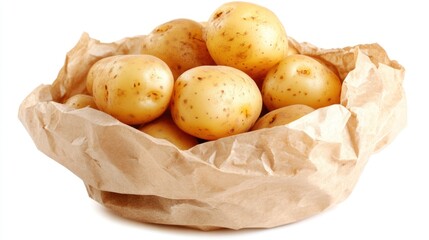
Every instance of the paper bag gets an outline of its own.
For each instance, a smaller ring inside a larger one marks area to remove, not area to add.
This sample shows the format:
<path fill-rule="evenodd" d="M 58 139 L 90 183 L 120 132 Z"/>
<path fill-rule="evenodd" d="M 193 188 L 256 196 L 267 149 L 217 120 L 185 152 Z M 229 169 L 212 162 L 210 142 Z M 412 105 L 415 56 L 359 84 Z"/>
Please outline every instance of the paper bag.
<path fill-rule="evenodd" d="M 406 101 L 402 84 L 405 70 L 397 62 L 389 60 L 385 51 L 377 44 L 362 45 L 338 49 L 320 49 L 307 43 L 299 43 L 291 38 L 289 43 L 301 53 L 316 57 L 332 67 L 343 81 L 341 103 L 319 109 L 287 125 L 249 132 L 202 143 L 188 150 L 181 150 L 165 140 L 156 139 L 120 122 L 107 114 L 91 108 L 73 109 L 61 103 L 73 94 L 85 92 L 85 77 L 91 65 L 101 58 L 113 55 L 138 53 L 144 36 L 128 38 L 112 43 L 102 43 L 83 34 L 79 42 L 67 55 L 65 63 L 56 80 L 50 85 L 43 85 L 34 90 L 22 103 L 19 110 L 19 117 L 34 141 L 38 149 L 67 168 L 83 180 L 90 197 L 121 216 L 143 222 L 184 226 L 206 230 L 221 228 L 239 229 L 246 228 L 269 228 L 301 220 L 316 214 L 342 201 L 350 194 L 371 154 L 391 142 L 406 123 Z"/>

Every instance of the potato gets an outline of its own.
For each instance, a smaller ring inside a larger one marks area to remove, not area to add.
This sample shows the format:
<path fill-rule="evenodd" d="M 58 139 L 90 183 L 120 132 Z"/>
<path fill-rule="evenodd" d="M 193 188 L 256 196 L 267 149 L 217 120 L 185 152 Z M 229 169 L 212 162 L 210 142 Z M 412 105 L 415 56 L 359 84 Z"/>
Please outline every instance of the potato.
<path fill-rule="evenodd" d="M 139 130 L 156 138 L 164 139 L 170 142 L 176 146 L 180 149 L 185 150 L 190 148 L 198 144 L 198 139 L 186 133 L 176 126 L 174 122 L 169 114 L 165 114 L 160 117 L 140 127 Z"/>
<path fill-rule="evenodd" d="M 184 73 L 176 80 L 170 109 L 174 121 L 180 129 L 188 133 L 199 138 L 207 140 L 212 140 L 245 132 L 249 130 L 258 118 L 260 114 L 262 106 L 262 98 L 259 90 L 255 82 L 245 73 L 237 69 L 226 66 L 201 66 L 189 70 Z"/>
<path fill-rule="evenodd" d="M 146 123 L 160 116 L 168 107 L 172 94 L 174 82 L 173 76 L 167 64 L 158 58 L 150 55 L 119 55 L 101 59 L 92 66 L 87 77 L 88 81 L 93 81 L 93 96 L 98 108 L 99 109 L 113 116 L 124 123 L 132 125 Z"/>
<path fill-rule="evenodd" d="M 97 109 L 94 99 L 92 96 L 84 94 L 76 94 L 67 99 L 64 103 L 65 104 L 74 108 L 78 109 L 82 108 L 87 107 L 87 106 L 92 108 Z"/>
<path fill-rule="evenodd" d="M 341 86 L 341 80 L 327 67 L 316 60 L 308 56 L 295 54 L 288 56 L 275 67 L 270 70 L 265 79 L 262 86 L 262 94 L 264 103 L 267 108 L 271 110 L 294 104 L 304 104 L 314 108 L 319 108 L 340 102 Z"/>
<path fill-rule="evenodd" d="M 251 130 L 256 130 L 264 128 L 270 128 L 276 126 L 284 125 L 296 120 L 309 113 L 315 110 L 307 105 L 298 104 L 292 105 L 276 109 L 267 113 L 263 117 L 259 118 Z"/>
<path fill-rule="evenodd" d="M 288 49 L 288 41 L 285 29 L 280 21 L 274 13 L 268 9 L 255 4 L 244 2 L 231 2 L 222 5 L 212 14 L 208 21 L 205 36 L 208 49 L 215 62 L 219 65 L 227 65 L 242 70 L 252 77 L 256 81 L 262 81 L 268 71 L 285 57 Z"/>
<path fill-rule="evenodd" d="M 175 79 L 185 71 L 194 67 L 204 65 L 213 65 L 215 64 L 208 51 L 205 42 L 202 37 L 203 26 L 199 23 L 189 19 L 175 19 L 156 27 L 146 38 L 143 44 L 141 51 L 142 54 L 148 54 L 156 56 L 167 63 L 172 71 Z"/>

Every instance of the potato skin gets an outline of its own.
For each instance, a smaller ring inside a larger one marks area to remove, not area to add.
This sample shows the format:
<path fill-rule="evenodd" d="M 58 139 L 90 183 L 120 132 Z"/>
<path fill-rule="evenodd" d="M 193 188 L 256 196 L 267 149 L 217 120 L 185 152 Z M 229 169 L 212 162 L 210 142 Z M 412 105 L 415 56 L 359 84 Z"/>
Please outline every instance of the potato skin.
<path fill-rule="evenodd" d="M 262 94 L 264 103 L 268 110 L 272 110 L 294 104 L 304 104 L 314 108 L 324 107 L 333 104 L 339 103 L 341 91 L 341 79 L 327 67 L 318 61 L 308 56 L 296 54 L 288 56 L 284 59 L 276 66 L 270 70 L 265 79 L 262 86 Z"/>
<path fill-rule="evenodd" d="M 176 146 L 180 149 L 185 150 L 190 148 L 198 144 L 198 139 L 186 133 L 179 128 L 175 124 L 170 115 L 171 114 L 165 114 L 160 117 L 144 125 L 139 127 L 139 130 L 154 137 L 158 138 L 165 139 L 170 142 Z"/>
<path fill-rule="evenodd" d="M 174 81 L 173 76 L 167 64 L 158 58 L 150 55 L 119 55 L 101 59 L 92 66 L 88 74 L 87 79 L 93 82 L 93 96 L 98 108 L 99 109 L 113 116 L 124 123 L 131 125 L 146 123 L 160 116 L 168 107 L 173 89 Z"/>
<path fill-rule="evenodd" d="M 298 104 L 292 105 L 276 109 L 267 113 L 263 117 L 259 118 L 251 130 L 256 130 L 264 128 L 269 128 L 277 126 L 284 125 L 296 120 L 309 113 L 315 110 L 307 105 Z"/>
<path fill-rule="evenodd" d="M 141 50 L 141 54 L 149 54 L 157 57 L 167 63 L 172 71 L 175 79 L 181 74 L 187 70 L 197 66 L 206 65 L 213 65 L 215 64 L 207 49 L 205 41 L 203 39 L 203 25 L 190 19 L 175 19 L 158 26 L 146 37 Z"/>
<path fill-rule="evenodd" d="M 179 128 L 188 133 L 199 138 L 207 140 L 212 140 L 245 132 L 249 130 L 255 122 L 259 116 L 262 108 L 262 98 L 259 90 L 256 84 L 250 77 L 240 70 L 226 66 L 201 66 L 189 70 L 184 73 L 176 80 L 170 109 L 174 121 Z"/>
<path fill-rule="evenodd" d="M 76 94 L 67 99 L 64 103 L 65 104 L 74 108 L 78 109 L 86 107 L 90 107 L 96 109 L 97 109 L 94 99 L 92 96 L 85 94 Z"/>
<path fill-rule="evenodd" d="M 288 51 L 288 41 L 285 29 L 280 21 L 274 13 L 268 9 L 255 4 L 243 2 L 230 2 L 222 5 L 212 14 L 207 24 L 205 35 L 208 50 L 216 63 L 219 65 L 227 65 L 244 71 L 256 81 L 263 80 L 264 76 L 270 69 L 285 57 Z"/>

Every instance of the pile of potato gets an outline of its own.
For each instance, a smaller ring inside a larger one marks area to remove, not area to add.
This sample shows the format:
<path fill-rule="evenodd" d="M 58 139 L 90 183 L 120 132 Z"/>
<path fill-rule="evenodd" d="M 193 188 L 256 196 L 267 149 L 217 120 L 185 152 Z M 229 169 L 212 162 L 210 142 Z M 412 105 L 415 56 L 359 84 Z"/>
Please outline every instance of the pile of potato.
<path fill-rule="evenodd" d="M 298 54 L 296 50 L 289 46 L 285 29 L 275 14 L 267 8 L 247 2 L 229 2 L 216 9 L 207 22 L 201 23 L 188 19 L 176 19 L 156 27 L 145 39 L 139 55 L 118 55 L 101 59 L 92 66 L 87 76 L 86 84 L 89 95 L 81 94 L 75 95 L 66 100 L 65 104 L 78 108 L 89 106 L 108 113 L 122 122 L 131 125 L 152 136 L 167 139 L 181 149 L 187 149 L 197 144 L 202 140 L 212 140 L 258 129 L 286 124 L 318 108 L 339 103 L 341 91 L 341 81 L 332 70 L 319 61 L 308 56 Z"/>

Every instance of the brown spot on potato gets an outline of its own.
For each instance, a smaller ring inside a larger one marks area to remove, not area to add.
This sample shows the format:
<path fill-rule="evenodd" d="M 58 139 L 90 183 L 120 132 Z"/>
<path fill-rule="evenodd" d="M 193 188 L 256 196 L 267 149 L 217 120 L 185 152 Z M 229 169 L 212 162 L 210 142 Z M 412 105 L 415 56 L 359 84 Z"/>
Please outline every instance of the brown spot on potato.
<path fill-rule="evenodd" d="M 172 27 L 172 25 L 166 24 L 164 25 L 163 25 L 159 27 L 154 30 L 155 33 L 163 33 L 171 29 Z"/>
<path fill-rule="evenodd" d="M 311 73 L 310 69 L 306 68 L 299 68 L 301 69 L 297 69 L 296 72 L 301 75 L 304 75 L 309 76 Z"/>
<path fill-rule="evenodd" d="M 149 92 L 146 97 L 151 99 L 155 101 L 159 99 L 160 97 L 161 99 L 161 95 L 157 92 L 151 91 L 153 92 Z"/>
<path fill-rule="evenodd" d="M 277 115 L 275 115 L 270 119 L 269 124 L 272 124 L 274 121 L 275 123 L 275 121 L 277 117 Z"/>
<path fill-rule="evenodd" d="M 219 11 L 221 12 L 218 12 L 214 14 L 214 18 L 213 19 L 215 20 L 222 16 L 223 15 L 223 11 Z"/>
<path fill-rule="evenodd" d="M 247 58 L 247 52 L 243 51 L 245 52 L 240 52 L 236 54 L 236 57 L 240 59 L 244 59 Z"/>
<path fill-rule="evenodd" d="M 126 95 L 126 91 L 122 89 L 119 89 L 118 87 L 116 94 L 118 97 L 121 97 Z"/>
<path fill-rule="evenodd" d="M 249 111 L 248 107 L 242 107 L 241 111 L 239 112 L 245 116 L 245 118 L 249 118 L 251 115 L 249 112 Z"/>

